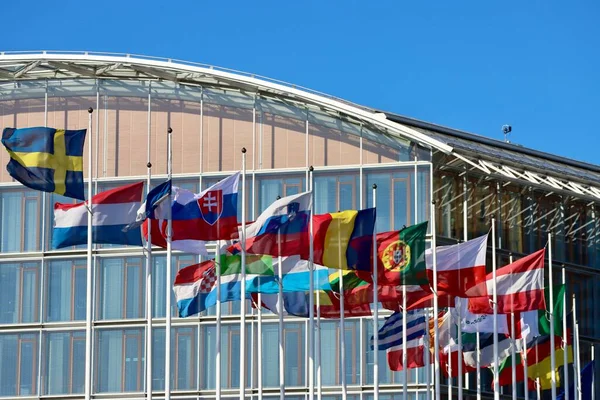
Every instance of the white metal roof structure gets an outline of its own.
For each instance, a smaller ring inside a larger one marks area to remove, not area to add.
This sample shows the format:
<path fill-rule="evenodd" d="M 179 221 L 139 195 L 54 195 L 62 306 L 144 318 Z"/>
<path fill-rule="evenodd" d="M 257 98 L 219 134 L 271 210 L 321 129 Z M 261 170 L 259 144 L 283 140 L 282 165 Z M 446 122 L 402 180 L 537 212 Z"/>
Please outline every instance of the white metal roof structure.
<path fill-rule="evenodd" d="M 256 75 L 213 66 L 170 59 L 114 53 L 35 51 L 31 52 L 0 52 L 0 99 L 8 97 L 3 95 L 3 90 L 9 91 L 10 86 L 26 81 L 84 79 L 168 81 L 183 85 L 198 86 L 231 90 L 274 98 L 299 105 L 309 105 L 331 113 L 342 115 L 359 123 L 374 127 L 392 137 L 411 140 L 446 156 L 450 164 L 464 166 L 507 181 L 514 181 L 556 192 L 597 201 L 600 197 L 600 167 L 570 160 L 451 129 L 358 105 L 335 97 L 287 83 Z"/>

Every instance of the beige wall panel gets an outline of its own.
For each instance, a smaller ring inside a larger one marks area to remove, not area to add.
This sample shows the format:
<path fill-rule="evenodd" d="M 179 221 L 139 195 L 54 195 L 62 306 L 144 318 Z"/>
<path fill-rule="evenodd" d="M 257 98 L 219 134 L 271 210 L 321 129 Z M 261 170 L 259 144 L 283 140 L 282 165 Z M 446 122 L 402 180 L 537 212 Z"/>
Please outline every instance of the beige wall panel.
<path fill-rule="evenodd" d="M 309 141 L 309 157 L 313 166 L 328 166 L 360 164 L 360 145 L 358 137 L 338 130 L 329 128 L 314 124 L 310 124 L 309 127 L 310 136 Z"/>
<path fill-rule="evenodd" d="M 306 162 L 305 157 L 306 138 L 305 135 L 305 121 L 264 113 L 262 119 L 263 123 L 262 132 L 262 165 L 263 169 L 272 168 L 280 168 L 305 167 Z"/>
<path fill-rule="evenodd" d="M 208 104 L 204 104 L 204 154 L 203 167 L 205 172 L 220 171 L 233 171 L 241 169 L 241 148 L 246 146 L 247 169 L 251 169 L 253 156 L 252 141 L 252 110 Z"/>
<path fill-rule="evenodd" d="M 363 164 L 373 164 L 380 163 L 397 162 L 400 157 L 400 152 L 397 148 L 393 148 L 367 139 L 363 139 Z"/>
<path fill-rule="evenodd" d="M 0 102 L 0 131 L 7 127 L 23 128 L 41 126 L 45 126 L 44 115 L 44 98 L 30 99 L 4 101 Z M 9 182 L 13 181 L 6 169 L 6 165 L 9 161 L 10 157 L 3 148 L 0 152 L 0 182 Z"/>
<path fill-rule="evenodd" d="M 73 130 L 80 129 L 87 129 L 89 116 L 88 109 L 90 107 L 96 108 L 96 97 L 70 97 L 66 98 L 58 97 L 48 97 L 48 126 L 59 129 L 61 128 Z M 86 137 L 84 148 L 84 177 L 88 177 L 88 147 L 90 143 L 89 133 Z M 94 121 L 91 128 L 95 129 L 95 123 Z"/>
<path fill-rule="evenodd" d="M 182 102 L 183 110 L 181 117 L 181 144 L 182 142 L 181 152 L 177 154 L 174 153 L 174 162 L 176 157 L 180 159 L 180 173 L 200 173 L 200 128 L 201 121 L 200 112 L 200 103 L 192 102 Z"/>

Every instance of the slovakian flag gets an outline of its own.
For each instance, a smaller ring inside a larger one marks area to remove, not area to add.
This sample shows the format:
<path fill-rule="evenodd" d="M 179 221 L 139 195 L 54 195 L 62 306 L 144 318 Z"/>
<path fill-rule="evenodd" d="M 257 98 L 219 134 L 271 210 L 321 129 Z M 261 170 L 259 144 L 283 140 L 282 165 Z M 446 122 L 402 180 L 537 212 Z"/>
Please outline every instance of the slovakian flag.
<path fill-rule="evenodd" d="M 312 195 L 310 191 L 298 194 L 284 197 L 275 201 L 252 223 L 246 227 L 246 253 L 253 254 L 280 256 L 288 256 L 308 254 L 309 244 L 309 225 L 312 207 Z M 230 248 L 232 253 L 241 250 L 241 243 L 238 242 Z"/>
<path fill-rule="evenodd" d="M 475 285 L 485 282 L 486 278 L 486 251 L 488 234 L 462 243 L 453 245 L 437 247 L 436 250 L 437 272 L 437 290 L 458 297 L 469 297 L 467 291 Z M 432 250 L 427 250 L 425 255 L 429 282 L 433 283 L 433 254 Z M 481 294 L 473 293 L 471 297 L 481 296 Z"/>
<path fill-rule="evenodd" d="M 335 269 L 371 271 L 372 267 L 372 257 L 373 235 L 376 213 L 375 208 L 360 210 L 348 210 L 340 212 L 315 215 L 313 221 L 314 262 Z M 308 247 L 304 253 L 304 257 L 308 258 Z"/>
<path fill-rule="evenodd" d="M 521 312 L 535 310 L 546 309 L 546 305 L 544 293 L 544 265 L 545 249 L 540 250 L 497 270 L 496 277 L 497 313 L 508 314 L 512 312 Z M 465 297 L 484 296 L 469 299 L 469 311 L 476 314 L 492 314 L 493 310 L 490 306 L 493 290 L 493 274 L 489 273 L 484 282 L 477 285 L 468 290 Z"/>
<path fill-rule="evenodd" d="M 138 182 L 99 193 L 92 197 L 92 241 L 96 243 L 129 245 L 142 246 L 140 227 L 124 231 L 125 227 L 136 220 L 137 211 L 141 204 L 144 182 Z M 85 202 L 83 202 L 75 204 L 56 203 L 54 207 L 55 224 L 53 229 L 52 246 L 55 249 L 78 245 L 87 243 L 88 210 Z"/>

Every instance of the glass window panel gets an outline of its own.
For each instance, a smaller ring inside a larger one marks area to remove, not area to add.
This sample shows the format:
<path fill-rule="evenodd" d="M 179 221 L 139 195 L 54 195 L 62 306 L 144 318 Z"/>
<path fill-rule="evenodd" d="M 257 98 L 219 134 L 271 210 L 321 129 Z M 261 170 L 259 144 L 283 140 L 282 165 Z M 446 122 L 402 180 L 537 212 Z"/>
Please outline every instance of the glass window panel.
<path fill-rule="evenodd" d="M 166 303 L 165 299 L 166 293 L 166 255 L 153 255 L 153 284 L 152 303 L 153 317 L 158 318 L 164 318 L 166 311 Z M 189 254 L 179 254 L 172 256 L 172 264 L 171 285 L 174 280 L 178 270 L 194 264 L 198 262 L 198 256 Z M 172 312 L 171 316 L 176 317 L 178 316 L 176 300 L 174 292 L 170 289 Z M 141 304 L 146 304 L 144 299 Z"/>
<path fill-rule="evenodd" d="M 260 178 L 259 185 L 259 198 L 258 211 L 259 213 L 263 211 L 280 196 L 283 197 L 300 193 L 305 190 L 305 181 L 304 177 L 294 176 L 289 175 L 284 178 Z"/>
<path fill-rule="evenodd" d="M 45 335 L 44 366 L 44 372 L 43 376 L 44 384 L 44 393 L 53 395 L 83 393 L 84 387 L 85 355 L 85 331 L 77 331 L 75 332 L 64 332 L 48 333 Z"/>
<path fill-rule="evenodd" d="M 96 359 L 98 363 L 96 374 L 96 383 L 95 387 L 97 392 L 118 392 L 139 391 L 143 390 L 143 368 L 144 346 L 144 329 L 129 329 L 123 330 L 111 329 L 97 331 Z"/>
<path fill-rule="evenodd" d="M 128 318 L 143 318 L 145 315 L 145 301 L 144 297 L 145 293 L 145 284 L 143 262 L 142 257 L 128 257 L 126 258 L 111 258 L 101 259 L 99 271 L 98 318 L 106 320 Z"/>
<path fill-rule="evenodd" d="M 196 347 L 197 339 L 197 327 L 178 327 L 172 328 L 171 339 L 171 384 L 172 390 L 192 390 L 196 388 L 196 379 L 197 351 Z M 152 357 L 153 367 L 153 390 L 164 390 L 165 339 L 165 329 L 161 328 L 157 328 L 153 330 L 153 353 Z M 210 366 L 210 360 L 214 360 L 214 358 L 201 358 L 208 361 L 204 367 L 214 370 L 214 365 Z"/>
<path fill-rule="evenodd" d="M 331 176 L 318 174 L 314 177 L 315 193 L 315 213 L 319 214 L 359 208 L 358 190 L 358 172 L 354 174 L 336 174 Z"/>
<path fill-rule="evenodd" d="M 202 345 L 199 350 L 200 352 L 199 360 L 207 360 L 207 362 L 203 362 L 199 364 L 200 372 L 200 388 L 213 389 L 215 388 L 215 380 L 216 370 L 214 365 L 211 360 L 215 360 L 216 356 L 216 326 L 201 326 L 201 341 Z"/>
<path fill-rule="evenodd" d="M 401 167 L 389 172 L 375 172 L 365 171 L 366 177 L 366 201 L 367 207 L 373 207 L 373 202 L 371 192 L 372 185 L 377 183 L 377 213 L 376 228 L 377 232 L 383 232 L 401 228 L 405 225 L 407 226 L 413 223 L 414 205 L 414 167 Z"/>
<path fill-rule="evenodd" d="M 286 323 L 284 327 L 285 341 L 284 346 L 285 344 L 285 386 L 304 386 L 305 384 L 304 376 L 305 366 L 305 333 L 303 323 Z"/>
<path fill-rule="evenodd" d="M 12 190 L 0 193 L 0 228 L 1 230 L 0 251 L 5 252 L 13 252 L 32 251 L 39 250 L 41 225 L 40 221 L 41 209 L 41 200 L 42 192 L 32 191 L 20 191 Z"/>
<path fill-rule="evenodd" d="M 264 387 L 279 387 L 279 358 L 278 335 L 278 323 L 269 323 L 267 324 L 263 322 L 262 333 L 262 355 L 263 375 L 262 373 Z M 263 367 L 265 366 L 270 366 L 267 368 Z"/>
<path fill-rule="evenodd" d="M 70 260 L 52 261 L 47 264 L 46 281 L 46 303 L 45 307 L 46 311 L 45 320 L 49 322 L 81 320 L 85 320 L 86 306 L 86 277 L 87 271 L 85 258 L 84 259 Z"/>
<path fill-rule="evenodd" d="M 0 335 L 0 396 L 24 396 L 37 394 L 37 389 L 36 384 L 37 380 L 38 340 L 38 334 L 4 334 Z"/>
<path fill-rule="evenodd" d="M 25 263 L 0 263 L 0 324 L 30 323 L 39 321 L 39 263 L 35 262 L 29 262 Z"/>

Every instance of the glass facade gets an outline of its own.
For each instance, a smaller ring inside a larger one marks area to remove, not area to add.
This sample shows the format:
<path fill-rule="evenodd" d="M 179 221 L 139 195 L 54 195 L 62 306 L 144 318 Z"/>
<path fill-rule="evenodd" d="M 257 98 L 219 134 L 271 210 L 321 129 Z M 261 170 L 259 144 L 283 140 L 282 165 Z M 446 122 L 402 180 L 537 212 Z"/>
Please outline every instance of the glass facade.
<path fill-rule="evenodd" d="M 81 79 L 0 84 L 0 124 L 21 127 L 40 125 L 70 128 L 87 127 L 87 107 L 94 106 L 94 188 L 98 191 L 146 178 L 146 145 L 150 139 L 154 183 L 162 182 L 166 169 L 166 127 L 173 126 L 175 184 L 197 192 L 241 167 L 240 147 L 248 148 L 246 202 L 248 219 L 253 219 L 278 197 L 308 190 L 308 166 L 314 166 L 315 213 L 322 213 L 373 206 L 372 185 L 377 184 L 377 231 L 383 232 L 431 219 L 431 200 L 436 200 L 435 213 L 438 243 L 450 243 L 487 232 L 492 214 L 498 219 L 499 266 L 512 253 L 515 257 L 538 249 L 545 244 L 548 232 L 552 232 L 555 280 L 559 282 L 561 265 L 566 266 L 569 291 L 577 297 L 582 338 L 582 363 L 591 358 L 590 347 L 600 336 L 595 300 L 600 248 L 594 203 L 574 198 L 443 167 L 444 159 L 415 143 L 387 135 L 347 117 L 302 105 L 230 91 L 161 82 Z M 28 190 L 12 182 L 2 170 L 0 180 L 0 397 L 57 397 L 84 398 L 86 340 L 92 343 L 92 397 L 141 398 L 146 390 L 146 360 L 152 359 L 152 389 L 160 399 L 165 395 L 165 316 L 168 311 L 173 317 L 170 348 L 172 397 L 180 399 L 215 398 L 215 311 L 211 308 L 198 317 L 178 319 L 173 293 L 171 310 L 166 310 L 167 289 L 179 268 L 201 261 L 196 255 L 174 253 L 172 277 L 166 277 L 166 253 L 158 248 L 152 255 L 152 331 L 148 331 L 146 305 L 146 258 L 141 248 L 96 245 L 92 265 L 86 265 L 85 246 L 52 251 L 53 203 L 73 200 Z M 407 383 L 402 373 L 388 370 L 385 353 L 370 350 L 373 322 L 370 317 L 347 319 L 343 333 L 338 320 L 327 320 L 320 323 L 323 399 L 341 399 L 342 373 L 348 386 L 348 399 L 373 399 L 373 360 L 379 360 L 380 400 L 395 399 L 405 383 L 410 387 L 410 399 L 425 399 L 426 369 L 409 370 Z M 259 379 L 266 398 L 274 398 L 279 387 L 278 318 L 264 309 L 259 330 L 257 312 L 250 304 L 223 303 L 221 384 L 224 398 L 238 398 L 234 393 L 240 385 L 240 356 L 246 357 L 248 398 L 257 398 Z M 286 317 L 284 331 L 286 399 L 306 399 L 308 391 L 307 338 L 308 320 Z M 87 273 L 93 280 L 91 339 L 85 336 Z M 246 354 L 241 355 L 239 314 L 243 308 L 246 314 Z M 484 396 L 489 395 L 491 378 L 484 376 Z M 473 373 L 466 382 L 471 395 L 474 387 Z M 345 365 L 341 365 L 342 336 L 345 343 Z M 148 337 L 152 342 L 152 354 L 146 354 Z M 382 310 L 380 326 L 388 312 Z M 3 151 L 0 162 L 5 165 L 6 156 Z"/>

